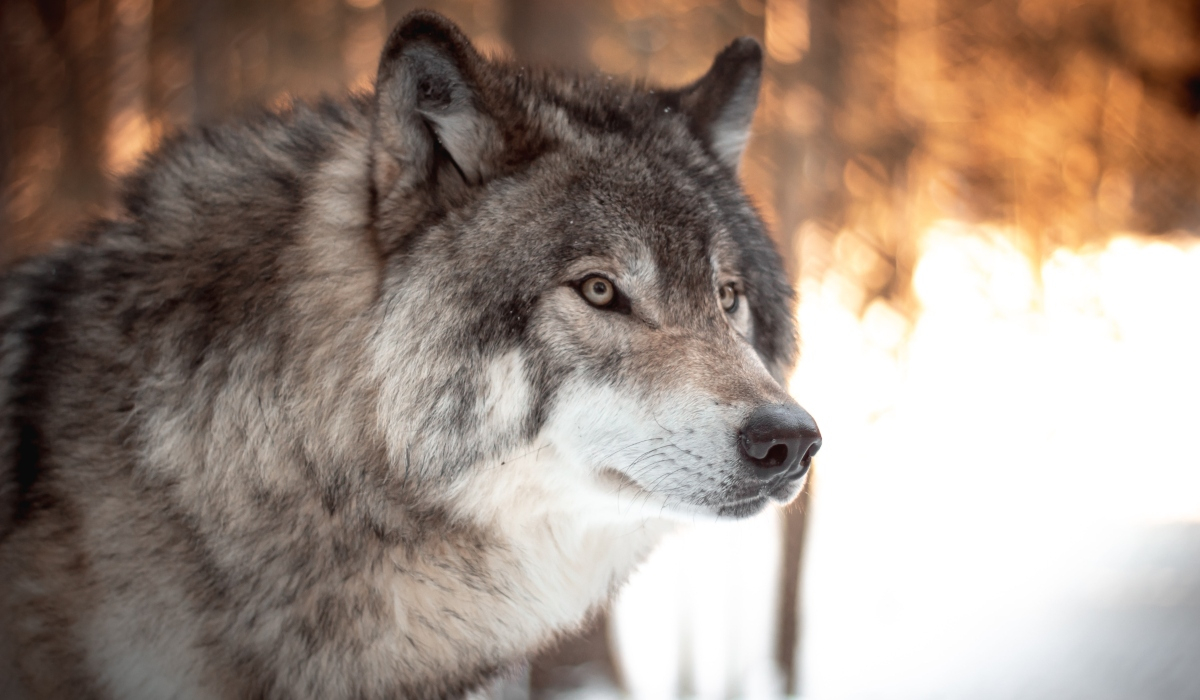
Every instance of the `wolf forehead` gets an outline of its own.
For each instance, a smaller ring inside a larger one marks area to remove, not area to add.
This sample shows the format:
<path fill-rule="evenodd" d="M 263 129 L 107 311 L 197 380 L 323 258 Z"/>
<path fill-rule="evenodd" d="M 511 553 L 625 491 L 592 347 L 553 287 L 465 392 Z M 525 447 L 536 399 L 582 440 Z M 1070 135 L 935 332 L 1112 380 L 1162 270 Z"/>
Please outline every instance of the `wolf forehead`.
<path fill-rule="evenodd" d="M 478 251 L 479 256 L 490 259 L 507 248 L 520 257 L 511 262 L 525 268 L 529 263 L 528 254 L 535 252 L 558 266 L 545 274 L 551 278 L 578 267 L 575 262 L 588 259 L 617 273 L 636 267 L 653 266 L 664 295 L 701 289 L 705 305 L 711 300 L 718 278 L 741 279 L 746 245 L 763 236 L 760 222 L 749 204 L 736 194 L 697 186 L 693 174 L 653 161 L 652 154 L 638 153 L 636 159 L 648 162 L 630 163 L 618 159 L 590 161 L 554 154 L 532 168 L 527 178 L 511 187 L 512 192 L 482 202 L 471 223 L 458 234 Z M 526 203 L 519 232 L 513 232 L 513 199 Z"/>

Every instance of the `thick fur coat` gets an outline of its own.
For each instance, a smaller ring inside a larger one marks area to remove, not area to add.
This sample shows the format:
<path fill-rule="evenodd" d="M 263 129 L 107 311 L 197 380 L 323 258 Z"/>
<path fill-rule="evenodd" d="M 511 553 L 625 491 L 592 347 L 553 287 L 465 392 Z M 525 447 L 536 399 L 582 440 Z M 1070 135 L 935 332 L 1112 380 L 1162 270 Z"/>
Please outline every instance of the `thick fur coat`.
<path fill-rule="evenodd" d="M 796 358 L 791 291 L 762 223 L 737 182 L 737 168 L 756 100 L 762 56 L 752 39 L 731 43 L 701 80 L 678 90 L 654 90 L 602 76 L 564 75 L 482 58 L 452 24 L 432 13 L 416 13 L 400 24 L 385 45 L 374 94 L 189 132 L 160 147 L 125 184 L 121 215 L 94 224 L 80 239 L 8 271 L 0 288 L 0 445 L 8 466 L 0 478 L 0 623 L 25 693 L 49 698 L 429 698 L 461 695 L 578 626 L 622 581 L 676 518 L 745 516 L 796 495 L 816 441 L 788 462 L 770 441 L 760 451 L 748 422 L 763 405 L 786 411 L 815 435 L 815 425 L 779 386 Z"/>

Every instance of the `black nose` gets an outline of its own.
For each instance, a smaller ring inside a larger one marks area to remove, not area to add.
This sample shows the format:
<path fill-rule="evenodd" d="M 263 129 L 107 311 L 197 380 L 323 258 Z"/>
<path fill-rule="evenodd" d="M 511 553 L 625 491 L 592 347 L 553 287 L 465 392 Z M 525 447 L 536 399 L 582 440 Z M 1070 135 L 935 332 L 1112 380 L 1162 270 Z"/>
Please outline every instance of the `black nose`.
<path fill-rule="evenodd" d="M 812 416 L 800 406 L 793 404 L 772 404 L 759 407 L 750 416 L 740 430 L 739 443 L 744 458 L 761 478 L 771 478 L 786 473 L 790 478 L 798 478 L 807 472 L 812 458 L 821 446 L 821 434 Z"/>

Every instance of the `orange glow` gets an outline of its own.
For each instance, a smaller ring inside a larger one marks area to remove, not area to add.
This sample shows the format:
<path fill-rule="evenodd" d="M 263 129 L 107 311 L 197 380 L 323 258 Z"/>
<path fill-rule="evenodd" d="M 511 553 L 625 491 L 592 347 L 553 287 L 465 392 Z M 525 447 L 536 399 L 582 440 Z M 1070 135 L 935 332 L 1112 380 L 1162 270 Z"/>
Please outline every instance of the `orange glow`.
<path fill-rule="evenodd" d="M 109 139 L 108 168 L 115 173 L 122 174 L 132 169 L 151 143 L 152 130 L 144 112 L 134 106 L 118 112 L 113 118 L 109 126 Z"/>
<path fill-rule="evenodd" d="M 775 60 L 785 64 L 797 63 L 808 52 L 810 39 L 807 0 L 772 0 L 766 6 L 765 42 L 768 55 Z"/>
<path fill-rule="evenodd" d="M 113 85 L 106 148 L 106 166 L 110 173 L 124 174 L 133 168 L 143 153 L 150 147 L 153 137 L 153 129 L 146 110 L 145 82 L 148 71 L 150 31 L 149 23 L 153 0 L 122 0 L 114 7 L 116 19 L 113 35 L 113 47 L 120 75 Z"/>

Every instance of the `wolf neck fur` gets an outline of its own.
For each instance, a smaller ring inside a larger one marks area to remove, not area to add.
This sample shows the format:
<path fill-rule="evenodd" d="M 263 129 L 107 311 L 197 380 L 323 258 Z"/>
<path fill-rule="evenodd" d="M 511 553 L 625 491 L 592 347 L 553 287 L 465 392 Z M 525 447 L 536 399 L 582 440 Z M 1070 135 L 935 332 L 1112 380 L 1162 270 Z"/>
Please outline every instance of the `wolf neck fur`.
<path fill-rule="evenodd" d="M 468 613 L 476 622 L 500 610 L 507 611 L 494 619 L 493 639 L 535 649 L 546 642 L 544 629 L 569 631 L 578 627 L 591 610 L 608 599 L 672 525 L 658 518 L 623 516 L 610 500 L 580 488 L 563 456 L 546 444 L 535 444 L 532 449 L 476 469 L 455 489 L 454 510 L 494 535 L 500 545 L 490 573 L 492 580 L 504 582 L 503 605 L 498 607 L 493 600 Z"/>

